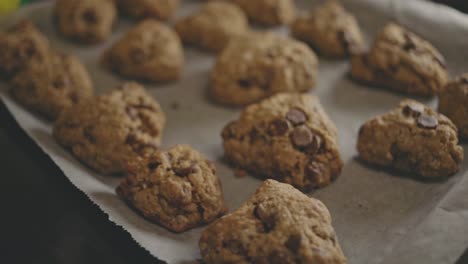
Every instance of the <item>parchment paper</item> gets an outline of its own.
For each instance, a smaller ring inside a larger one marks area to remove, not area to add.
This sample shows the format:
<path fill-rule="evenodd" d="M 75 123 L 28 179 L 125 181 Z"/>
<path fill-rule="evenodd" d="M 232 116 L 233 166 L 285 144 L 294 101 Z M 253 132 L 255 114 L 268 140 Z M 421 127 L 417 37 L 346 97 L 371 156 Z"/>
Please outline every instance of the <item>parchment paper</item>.
<path fill-rule="evenodd" d="M 346 77 L 349 66 L 346 61 L 329 61 L 321 58 L 319 80 L 316 90 L 311 92 L 319 96 L 327 112 L 338 127 L 341 153 L 345 163 L 342 175 L 330 186 L 309 194 L 325 202 L 331 212 L 341 244 L 350 263 L 425 263 L 429 264 L 454 263 L 468 245 L 468 176 L 466 172 L 468 161 L 464 162 L 460 173 L 446 181 L 433 183 L 422 182 L 366 167 L 357 162 L 355 147 L 358 129 L 363 122 L 396 106 L 404 96 L 355 84 Z M 168 120 L 163 139 L 164 148 L 179 143 L 188 143 L 216 162 L 223 185 L 228 206 L 233 210 L 249 197 L 261 182 L 253 177 L 235 178 L 232 170 L 222 160 L 223 152 L 219 133 L 225 124 L 238 116 L 240 110 L 220 107 L 211 103 L 206 96 L 208 79 L 214 56 L 186 47 L 186 63 L 182 79 L 172 84 L 146 86 L 161 104 L 167 115 Z M 191 263 L 199 257 L 198 240 L 202 228 L 176 235 L 145 220 L 128 208 L 114 193 L 114 189 L 119 180 L 99 175 L 79 163 L 68 153 L 56 144 L 51 136 L 51 125 L 42 119 L 30 113 L 10 99 L 6 91 L 8 85 L 2 84 L 0 91 L 2 100 L 24 130 L 60 168 L 68 179 L 106 213 L 111 221 L 123 227 L 144 248 L 157 257 L 170 263 Z M 344 1 L 347 7 L 355 13 L 369 40 L 384 23 L 391 19 L 396 20 L 422 35 L 435 44 L 446 57 L 452 74 L 458 74 L 468 69 L 468 17 L 450 8 L 419 0 L 353 0 Z M 98 62 L 101 52 L 132 25 L 130 21 L 120 20 L 112 38 L 104 44 L 90 47 L 71 43 L 57 35 L 51 21 L 51 3 L 42 3 L 22 9 L 12 16 L 0 21 L 2 28 L 25 16 L 32 19 L 49 38 L 55 48 L 77 55 L 87 65 L 99 94 L 113 88 L 120 80 L 99 66 Z M 192 11 L 198 5 L 198 1 L 186 1 L 177 16 L 182 16 Z M 297 2 L 305 11 L 317 2 L 304 0 Z M 174 103 L 180 104 L 179 110 L 171 107 Z M 423 101 L 435 107 L 434 101 Z"/>

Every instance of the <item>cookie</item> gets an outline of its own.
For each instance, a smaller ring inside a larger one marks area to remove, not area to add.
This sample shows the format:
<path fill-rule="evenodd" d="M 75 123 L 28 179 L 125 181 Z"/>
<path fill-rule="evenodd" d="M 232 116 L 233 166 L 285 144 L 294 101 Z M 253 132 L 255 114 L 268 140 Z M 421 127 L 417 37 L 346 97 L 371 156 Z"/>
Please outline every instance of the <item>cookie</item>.
<path fill-rule="evenodd" d="M 329 57 L 343 58 L 360 51 L 364 50 L 364 40 L 358 24 L 354 16 L 344 9 L 344 8 L 337 0 L 329 0 L 306 15 L 297 17 L 291 25 L 291 32 L 294 37 L 309 44 L 319 53 Z"/>
<path fill-rule="evenodd" d="M 10 28 L 5 32 L 0 32 L 0 45 L 1 49 L 0 56 L 0 78 L 4 80 L 9 80 L 20 70 L 26 65 L 35 60 L 42 60 L 49 54 L 49 43 L 47 39 L 36 27 L 36 26 L 29 21 L 24 20 Z"/>
<path fill-rule="evenodd" d="M 108 38 L 111 33 L 114 23 L 117 17 L 117 9 L 114 0 L 59 0 L 55 3 L 54 16 L 57 27 L 61 34 L 68 38 L 85 43 L 98 43 Z"/>
<path fill-rule="evenodd" d="M 211 222 L 218 218 L 226 212 L 221 185 L 212 162 L 207 160 L 198 152 L 186 145 L 178 145 L 166 151 L 159 151 L 137 162 L 131 170 L 131 175 L 121 182 L 116 191 L 119 196 L 146 218 L 174 232 L 182 232 Z"/>
<path fill-rule="evenodd" d="M 206 50 L 217 52 L 222 50 L 234 36 L 237 36 L 245 33 L 248 29 L 248 22 L 246 17 L 242 10 L 234 4 L 227 2 L 219 2 L 218 1 L 205 3 L 199 11 L 189 16 L 182 19 L 176 23 L 175 28 L 184 43 L 196 46 Z"/>
<path fill-rule="evenodd" d="M 292 94 L 282 93 L 246 107 L 242 112 L 239 119 L 228 124 L 222 131 L 223 145 L 226 158 L 236 166 L 246 170 L 261 178 L 271 178 L 288 183 L 302 190 L 306 191 L 328 185 L 340 174 L 343 163 L 338 149 L 336 128 L 323 109 L 317 97 L 305 94 Z"/>
<path fill-rule="evenodd" d="M 179 5 L 179 0 L 116 0 L 120 11 L 125 15 L 139 19 L 144 18 L 153 18 L 161 20 L 166 20 L 170 18 L 174 14 L 177 9 Z"/>
<path fill-rule="evenodd" d="M 436 112 L 422 104 L 412 100 L 403 100 L 396 109 L 375 118 L 367 122 L 360 128 L 357 146 L 360 158 L 364 162 L 375 165 L 390 168 L 400 172 L 415 174 L 423 178 L 443 178 L 454 174 L 459 170 L 464 155 L 463 148 L 458 145 L 457 129 L 453 123 L 445 116 Z"/>
<path fill-rule="evenodd" d="M 53 136 L 60 144 L 70 151 L 82 162 L 100 173 L 117 175 L 127 173 L 127 163 L 141 156 L 154 152 L 159 146 L 165 121 L 165 116 L 157 102 L 145 90 L 140 84 L 129 82 L 124 84 L 116 90 L 79 103 L 74 106 L 63 111 L 54 125 Z"/>
<path fill-rule="evenodd" d="M 104 55 L 104 62 L 109 68 L 123 77 L 153 82 L 163 82 L 172 81 L 178 79 L 180 75 L 184 61 L 182 46 L 178 35 L 170 28 L 162 23 L 152 19 L 147 19 L 134 27 L 112 46 Z"/>
<path fill-rule="evenodd" d="M 448 84 L 445 88 L 439 95 L 439 112 L 445 115 L 457 126 L 460 137 L 465 140 L 468 139 L 468 74 L 464 74 Z"/>
<path fill-rule="evenodd" d="M 356 55 L 352 60 L 351 76 L 356 80 L 367 84 L 379 86 L 392 90 L 406 94 L 427 97 L 435 95 L 442 90 L 448 80 L 448 75 L 443 57 L 430 43 L 406 29 L 394 23 L 389 23 L 383 29 L 377 37 L 369 53 Z"/>
<path fill-rule="evenodd" d="M 330 213 L 324 204 L 318 200 L 307 196 L 287 184 L 280 183 L 274 180 L 266 180 L 257 190 L 253 196 L 234 212 L 213 223 L 204 230 L 199 241 L 199 247 L 205 264 L 224 263 L 237 263 L 241 264 L 254 263 L 279 263 L 283 264 L 306 263 L 319 263 L 342 264 L 346 263 L 346 259 L 342 251 L 332 224 Z"/>
<path fill-rule="evenodd" d="M 251 0 L 231 0 L 232 2 L 237 4 L 241 8 L 242 8 L 252 22 L 267 26 L 275 26 L 287 24 L 293 20 L 295 15 L 295 7 L 294 0 L 257 0 L 253 1 Z"/>
<path fill-rule="evenodd" d="M 315 53 L 305 44 L 287 37 L 277 35 L 273 33 L 256 32 L 237 37 L 232 40 L 218 57 L 211 75 L 211 97 L 220 104 L 234 106 L 241 106 L 256 102 L 273 94 L 281 92 L 305 92 L 313 88 L 316 82 L 318 63 Z"/>
<path fill-rule="evenodd" d="M 89 75 L 86 69 L 76 57 L 53 52 L 43 60 L 31 61 L 23 70 L 19 71 L 11 81 L 11 85 L 10 92 L 15 99 L 33 112 L 37 112 L 49 119 L 55 120 L 63 110 L 93 96 L 93 85 Z"/>

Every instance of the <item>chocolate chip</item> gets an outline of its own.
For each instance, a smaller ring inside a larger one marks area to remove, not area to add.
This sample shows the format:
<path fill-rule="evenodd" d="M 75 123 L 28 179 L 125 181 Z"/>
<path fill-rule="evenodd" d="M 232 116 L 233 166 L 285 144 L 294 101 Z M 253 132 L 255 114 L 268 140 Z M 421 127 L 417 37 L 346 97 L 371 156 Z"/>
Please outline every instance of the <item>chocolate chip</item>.
<path fill-rule="evenodd" d="M 425 114 L 423 114 L 419 116 L 417 120 L 418 126 L 425 128 L 431 129 L 435 129 L 438 125 L 438 121 L 437 118 L 431 115 Z"/>
<path fill-rule="evenodd" d="M 297 252 L 300 247 L 301 242 L 302 238 L 303 237 L 299 234 L 293 234 L 289 236 L 287 241 L 285 242 L 285 246 L 291 251 L 294 253 Z"/>
<path fill-rule="evenodd" d="M 280 136 L 284 135 L 288 132 L 289 128 L 289 124 L 286 120 L 281 118 L 282 119 L 276 119 L 270 122 L 269 129 L 269 134 L 273 136 Z"/>
<path fill-rule="evenodd" d="M 276 218 L 275 220 L 275 215 L 270 212 L 264 205 L 260 204 L 255 207 L 253 212 L 254 216 L 262 222 L 263 228 L 265 232 L 270 232 L 275 226 Z"/>
<path fill-rule="evenodd" d="M 311 130 L 307 127 L 305 126 L 301 126 L 294 129 L 291 134 L 291 139 L 293 143 L 296 147 L 303 148 L 309 146 L 313 141 L 313 134 Z"/>
<path fill-rule="evenodd" d="M 135 49 L 133 50 L 132 50 L 130 55 L 131 57 L 133 62 L 138 64 L 143 62 L 145 58 L 145 55 L 143 51 L 139 49 Z"/>
<path fill-rule="evenodd" d="M 150 171 L 153 171 L 159 167 L 160 163 L 158 162 L 149 162 L 147 166 Z"/>
<path fill-rule="evenodd" d="M 423 112 L 424 114 L 424 106 L 419 104 L 411 103 L 409 103 L 403 107 L 403 114 L 406 116 L 419 117 Z"/>
<path fill-rule="evenodd" d="M 238 85 L 242 88 L 250 88 L 252 86 L 252 82 L 249 80 L 244 79 L 240 79 L 239 81 L 238 79 Z"/>
<path fill-rule="evenodd" d="M 316 154 L 321 148 L 322 144 L 322 139 L 317 135 L 313 135 L 313 139 L 311 143 L 307 146 L 305 150 L 307 154 L 312 155 Z"/>
<path fill-rule="evenodd" d="M 178 176 L 183 177 L 187 176 L 198 171 L 196 164 L 192 164 L 191 166 L 187 167 L 177 167 L 173 168 L 174 173 Z"/>
<path fill-rule="evenodd" d="M 88 9 L 84 11 L 83 15 L 83 19 L 84 19 L 86 23 L 91 24 L 97 24 L 98 20 L 98 17 L 96 13 L 93 9 Z"/>
<path fill-rule="evenodd" d="M 289 110 L 286 115 L 286 119 L 288 120 L 295 126 L 301 125 L 307 121 L 307 117 L 305 113 L 302 109 L 297 108 L 293 108 Z"/>

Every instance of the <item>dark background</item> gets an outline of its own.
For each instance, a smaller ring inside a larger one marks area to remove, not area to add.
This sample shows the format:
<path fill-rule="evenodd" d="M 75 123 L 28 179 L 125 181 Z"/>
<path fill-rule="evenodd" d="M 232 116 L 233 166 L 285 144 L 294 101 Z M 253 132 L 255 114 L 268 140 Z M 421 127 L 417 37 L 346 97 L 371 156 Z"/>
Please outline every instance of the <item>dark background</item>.
<path fill-rule="evenodd" d="M 121 228 L 110 222 L 107 216 L 98 208 L 80 191 L 73 186 L 57 167 L 18 126 L 3 104 L 0 102 L 0 158 L 1 162 L 0 187 L 0 263 L 20 263 L 48 264 L 61 263 L 111 263 L 115 264 L 134 263 L 142 264 L 149 263 L 161 263 L 143 249 Z M 465 11 L 468 11 L 468 0 L 437 0 Z M 456 264 L 468 263 L 468 249 Z"/>

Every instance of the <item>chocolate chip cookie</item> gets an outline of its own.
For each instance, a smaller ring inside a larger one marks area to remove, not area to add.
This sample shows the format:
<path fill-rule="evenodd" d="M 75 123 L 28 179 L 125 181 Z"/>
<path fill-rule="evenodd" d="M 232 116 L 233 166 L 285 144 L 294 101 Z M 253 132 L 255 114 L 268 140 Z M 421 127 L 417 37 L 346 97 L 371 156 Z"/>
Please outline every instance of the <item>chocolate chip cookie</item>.
<path fill-rule="evenodd" d="M 334 57 L 341 58 L 364 50 L 364 40 L 358 24 L 354 16 L 344 9 L 344 8 L 337 0 L 329 0 L 306 15 L 300 16 L 292 23 L 291 28 L 292 36 L 309 44 L 319 53 L 329 57 Z"/>
<path fill-rule="evenodd" d="M 385 26 L 376 39 L 369 53 L 356 55 L 352 59 L 352 63 L 351 76 L 356 80 L 372 85 L 380 86 L 403 93 L 412 95 L 428 97 L 436 94 L 443 89 L 448 80 L 448 75 L 443 57 L 430 43 L 406 29 L 394 23 L 390 23 Z"/>
<path fill-rule="evenodd" d="M 152 19 L 148 19 L 141 22 L 128 32 L 104 54 L 104 63 L 112 70 L 119 74 L 123 77 L 153 82 L 165 82 L 179 79 L 184 61 L 182 46 L 178 35 L 170 28 L 164 24 Z"/>
<path fill-rule="evenodd" d="M 287 184 L 280 183 L 274 180 L 266 180 L 259 188 L 251 198 L 235 211 L 210 225 L 202 234 L 199 243 L 201 254 L 205 264 L 224 263 L 279 263 L 284 264 L 309 263 L 345 264 L 346 259 L 342 251 L 332 224 L 331 216 L 325 205 L 320 201 L 309 197 Z"/>
<path fill-rule="evenodd" d="M 403 100 L 397 108 L 383 115 L 377 117 L 365 123 L 360 129 L 357 147 L 361 160 L 375 165 L 392 168 L 400 172 L 416 174 L 424 178 L 440 178 L 452 175 L 458 171 L 464 155 L 463 148 L 458 145 L 457 129 L 453 123 L 445 116 L 436 112 L 422 104 L 412 100 Z"/>
<path fill-rule="evenodd" d="M 197 12 L 189 16 L 184 18 L 177 22 L 175 28 L 184 43 L 194 45 L 207 50 L 217 52 L 223 49 L 228 43 L 231 38 L 235 36 L 240 35 L 246 32 L 248 28 L 248 22 L 246 17 L 242 10 L 234 4 L 227 2 L 218 2 L 216 1 L 207 3 Z"/>
<path fill-rule="evenodd" d="M 218 57 L 211 76 L 211 95 L 214 100 L 221 104 L 233 106 L 241 106 L 256 102 L 273 94 L 281 92 L 304 92 L 313 88 L 316 82 L 318 63 L 315 53 L 305 44 L 287 37 L 281 36 L 268 32 L 254 32 L 233 39 Z"/>
<path fill-rule="evenodd" d="M 464 74 L 448 84 L 444 89 L 439 95 L 439 111 L 446 116 L 457 126 L 460 137 L 465 140 L 468 139 L 468 74 Z"/>
<path fill-rule="evenodd" d="M 63 111 L 54 125 L 53 136 L 60 144 L 71 151 L 77 158 L 90 167 L 103 174 L 125 174 L 127 170 L 127 163 L 143 155 L 154 152 L 159 146 L 163 128 L 165 124 L 165 116 L 157 102 L 145 90 L 140 84 L 129 82 L 124 84 L 116 90 L 79 103 L 74 106 Z"/>
<path fill-rule="evenodd" d="M 161 20 L 166 20 L 170 18 L 177 9 L 179 5 L 179 0 L 116 0 L 119 7 L 120 12 L 128 16 L 136 18 L 153 18 Z"/>
<path fill-rule="evenodd" d="M 206 159 L 203 155 L 186 145 L 177 145 L 166 151 L 159 151 L 142 159 L 131 165 L 130 174 L 116 189 L 117 194 L 146 218 L 174 232 L 182 232 L 211 222 L 223 215 L 227 210 L 225 205 L 220 181 L 216 174 L 214 164 Z"/>
<path fill-rule="evenodd" d="M 114 0 L 58 0 L 55 4 L 54 15 L 58 30 L 66 37 L 72 39 L 85 43 L 95 43 L 100 42 L 108 38 L 111 33 L 113 25 L 117 16 L 117 9 Z"/>
<path fill-rule="evenodd" d="M 0 45 L 1 49 L 0 54 L 0 78 L 6 80 L 10 79 L 27 64 L 35 60 L 42 60 L 49 54 L 49 43 L 47 39 L 36 27 L 36 26 L 29 21 L 24 20 L 10 28 L 4 32 L 0 32 Z"/>
<path fill-rule="evenodd" d="M 338 149 L 336 128 L 323 109 L 317 97 L 305 94 L 292 94 L 282 93 L 246 107 L 242 112 L 239 119 L 228 124 L 223 130 L 222 134 L 225 156 L 236 166 L 246 170 L 262 178 L 271 178 L 288 183 L 304 191 L 326 186 L 340 174 L 343 163 Z"/>
<path fill-rule="evenodd" d="M 63 110 L 93 96 L 93 84 L 86 69 L 76 57 L 52 52 L 43 60 L 34 60 L 27 64 L 23 70 L 19 71 L 11 81 L 11 87 L 10 92 L 16 100 L 34 112 L 38 112 L 48 118 L 54 121 Z"/>
<path fill-rule="evenodd" d="M 267 26 L 275 26 L 280 25 L 287 24 L 293 20 L 295 15 L 295 7 L 294 0 L 254 0 L 256 1 L 248 0 L 230 0 L 237 4 L 241 8 L 242 8 L 252 22 L 260 24 Z"/>

